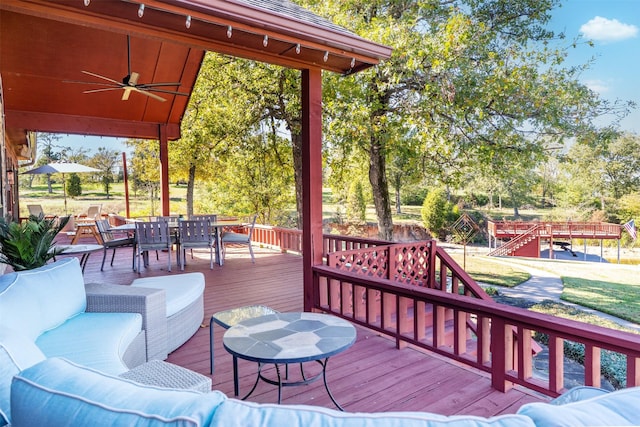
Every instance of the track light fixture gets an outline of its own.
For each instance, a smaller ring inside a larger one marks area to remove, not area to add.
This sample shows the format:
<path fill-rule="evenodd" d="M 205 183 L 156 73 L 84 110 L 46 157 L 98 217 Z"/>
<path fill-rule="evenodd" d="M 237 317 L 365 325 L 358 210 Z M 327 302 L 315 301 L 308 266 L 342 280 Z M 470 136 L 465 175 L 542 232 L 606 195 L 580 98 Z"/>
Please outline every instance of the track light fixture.
<path fill-rule="evenodd" d="M 192 18 L 189 14 L 186 18 L 185 25 L 187 29 L 189 29 L 191 25 Z"/>
<path fill-rule="evenodd" d="M 301 45 L 298 43 L 297 45 L 296 43 L 295 52 L 296 54 L 300 54 L 301 49 Z"/>
<path fill-rule="evenodd" d="M 84 6 L 87 7 L 89 6 L 91 0 L 84 0 Z"/>
<path fill-rule="evenodd" d="M 353 69 L 355 65 L 356 61 L 355 58 L 352 58 L 350 65 L 351 68 Z"/>
<path fill-rule="evenodd" d="M 139 18 L 142 18 L 144 14 L 145 6 L 145 5 L 141 3 L 139 6 L 138 11 L 137 13 Z"/>
<path fill-rule="evenodd" d="M 227 38 L 231 38 L 232 36 L 232 26 L 229 25 L 227 28 L 227 33 L 226 31 Z"/>
<path fill-rule="evenodd" d="M 323 58 L 324 63 L 325 62 L 327 62 L 329 56 L 329 52 L 327 51 L 326 50 Z"/>
<path fill-rule="evenodd" d="M 269 39 L 267 34 L 266 36 L 265 34 L 263 41 L 263 46 L 266 47 L 268 46 Z"/>

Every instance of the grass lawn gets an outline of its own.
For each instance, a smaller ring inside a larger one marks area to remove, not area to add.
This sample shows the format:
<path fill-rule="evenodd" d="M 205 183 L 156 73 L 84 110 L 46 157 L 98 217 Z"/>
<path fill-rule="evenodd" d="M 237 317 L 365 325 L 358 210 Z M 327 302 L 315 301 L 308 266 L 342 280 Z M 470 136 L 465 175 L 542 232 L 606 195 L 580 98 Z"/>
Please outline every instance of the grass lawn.
<path fill-rule="evenodd" d="M 480 283 L 509 287 L 514 287 L 522 283 L 530 278 L 530 274 L 516 267 L 512 267 L 503 263 L 498 263 L 492 262 L 485 257 L 481 256 L 471 256 L 467 253 L 465 271 L 475 280 Z M 458 253 L 451 253 L 452 258 L 460 265 L 463 266 L 464 256 Z"/>
<path fill-rule="evenodd" d="M 102 212 L 124 215 L 126 211 L 123 183 L 112 183 L 108 199 L 101 184 L 82 183 L 83 194 L 77 197 L 67 197 L 67 213 L 77 215 L 85 213 L 90 204 L 102 204 Z M 28 216 L 27 204 L 40 204 L 46 214 L 57 215 L 65 215 L 64 204 L 64 196 L 61 182 L 52 186 L 53 193 L 48 193 L 47 185 L 35 185 L 31 188 L 20 187 L 19 199 L 20 203 L 20 217 Z M 130 191 L 129 200 L 131 217 L 154 215 L 160 215 L 160 200 L 155 201 L 153 209 L 147 193 L 135 193 Z M 170 190 L 170 211 L 174 214 L 186 213 L 186 187 L 171 185 Z"/>
<path fill-rule="evenodd" d="M 565 261 L 522 258 L 513 258 L 510 262 L 516 269 L 519 264 L 551 272 L 562 278 L 564 286 L 562 299 L 585 307 L 589 307 L 608 314 L 640 324 L 640 271 L 637 266 L 575 261 Z"/>

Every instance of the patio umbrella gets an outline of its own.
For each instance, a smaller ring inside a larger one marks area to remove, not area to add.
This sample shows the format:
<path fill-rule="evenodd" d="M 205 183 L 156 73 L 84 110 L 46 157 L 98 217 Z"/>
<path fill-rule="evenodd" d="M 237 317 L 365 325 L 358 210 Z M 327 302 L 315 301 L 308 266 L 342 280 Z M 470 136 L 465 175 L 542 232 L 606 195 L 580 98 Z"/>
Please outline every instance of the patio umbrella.
<path fill-rule="evenodd" d="M 62 173 L 63 177 L 63 190 L 65 214 L 67 214 L 66 183 L 64 176 L 65 173 L 75 173 L 96 172 L 100 172 L 100 170 L 95 168 L 72 162 L 54 162 L 23 172 L 23 174 L 47 174 Z"/>

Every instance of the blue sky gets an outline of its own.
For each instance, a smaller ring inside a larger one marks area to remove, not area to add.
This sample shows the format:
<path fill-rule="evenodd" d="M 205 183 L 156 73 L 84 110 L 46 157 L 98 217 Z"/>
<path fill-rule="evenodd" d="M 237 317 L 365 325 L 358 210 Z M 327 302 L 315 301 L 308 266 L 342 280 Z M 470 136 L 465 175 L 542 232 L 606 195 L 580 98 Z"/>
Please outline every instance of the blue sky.
<path fill-rule="evenodd" d="M 563 6 L 553 11 L 553 17 L 549 28 L 557 32 L 565 32 L 567 42 L 577 38 L 581 41 L 575 49 L 570 49 L 566 64 L 571 65 L 584 64 L 592 58 L 595 60 L 590 69 L 584 72 L 580 79 L 582 83 L 599 93 L 602 98 L 612 100 L 618 99 L 632 101 L 640 105 L 640 0 L 563 0 Z M 624 130 L 640 133 L 640 109 L 636 108 L 621 122 L 620 127 Z M 608 124 L 605 118 L 600 125 Z M 588 45 L 587 41 L 593 41 L 593 46 Z"/>
<path fill-rule="evenodd" d="M 564 0 L 562 6 L 554 10 L 549 28 L 557 32 L 565 32 L 567 42 L 578 38 L 582 43 L 578 43 L 575 48 L 570 49 L 566 64 L 569 66 L 586 63 L 592 58 L 596 61 L 581 77 L 582 82 L 597 92 L 605 99 L 613 100 L 618 99 L 637 102 L 638 106 L 620 125 L 622 129 L 640 134 L 640 0 Z M 60 143 L 74 147 L 85 147 L 91 150 L 90 154 L 95 153 L 98 147 L 105 147 L 121 151 L 130 151 L 122 142 L 113 138 L 85 137 L 63 134 Z M 610 118 L 604 118 L 599 125 L 609 124 Z M 593 46 L 589 46 L 588 40 L 593 41 Z"/>

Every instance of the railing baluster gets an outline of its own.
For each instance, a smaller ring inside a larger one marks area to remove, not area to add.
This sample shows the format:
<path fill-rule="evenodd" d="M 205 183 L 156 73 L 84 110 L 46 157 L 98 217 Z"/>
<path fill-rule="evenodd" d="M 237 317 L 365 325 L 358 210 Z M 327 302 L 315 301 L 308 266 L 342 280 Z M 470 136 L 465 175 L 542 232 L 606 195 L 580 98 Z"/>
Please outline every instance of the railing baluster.
<path fill-rule="evenodd" d="M 601 383 L 601 349 L 590 344 L 585 344 L 585 360 L 584 364 L 585 368 L 585 385 L 597 387 L 600 387 Z"/>
<path fill-rule="evenodd" d="M 564 385 L 564 340 L 561 338 L 553 334 L 549 334 L 549 389 L 553 392 L 560 393 Z"/>

